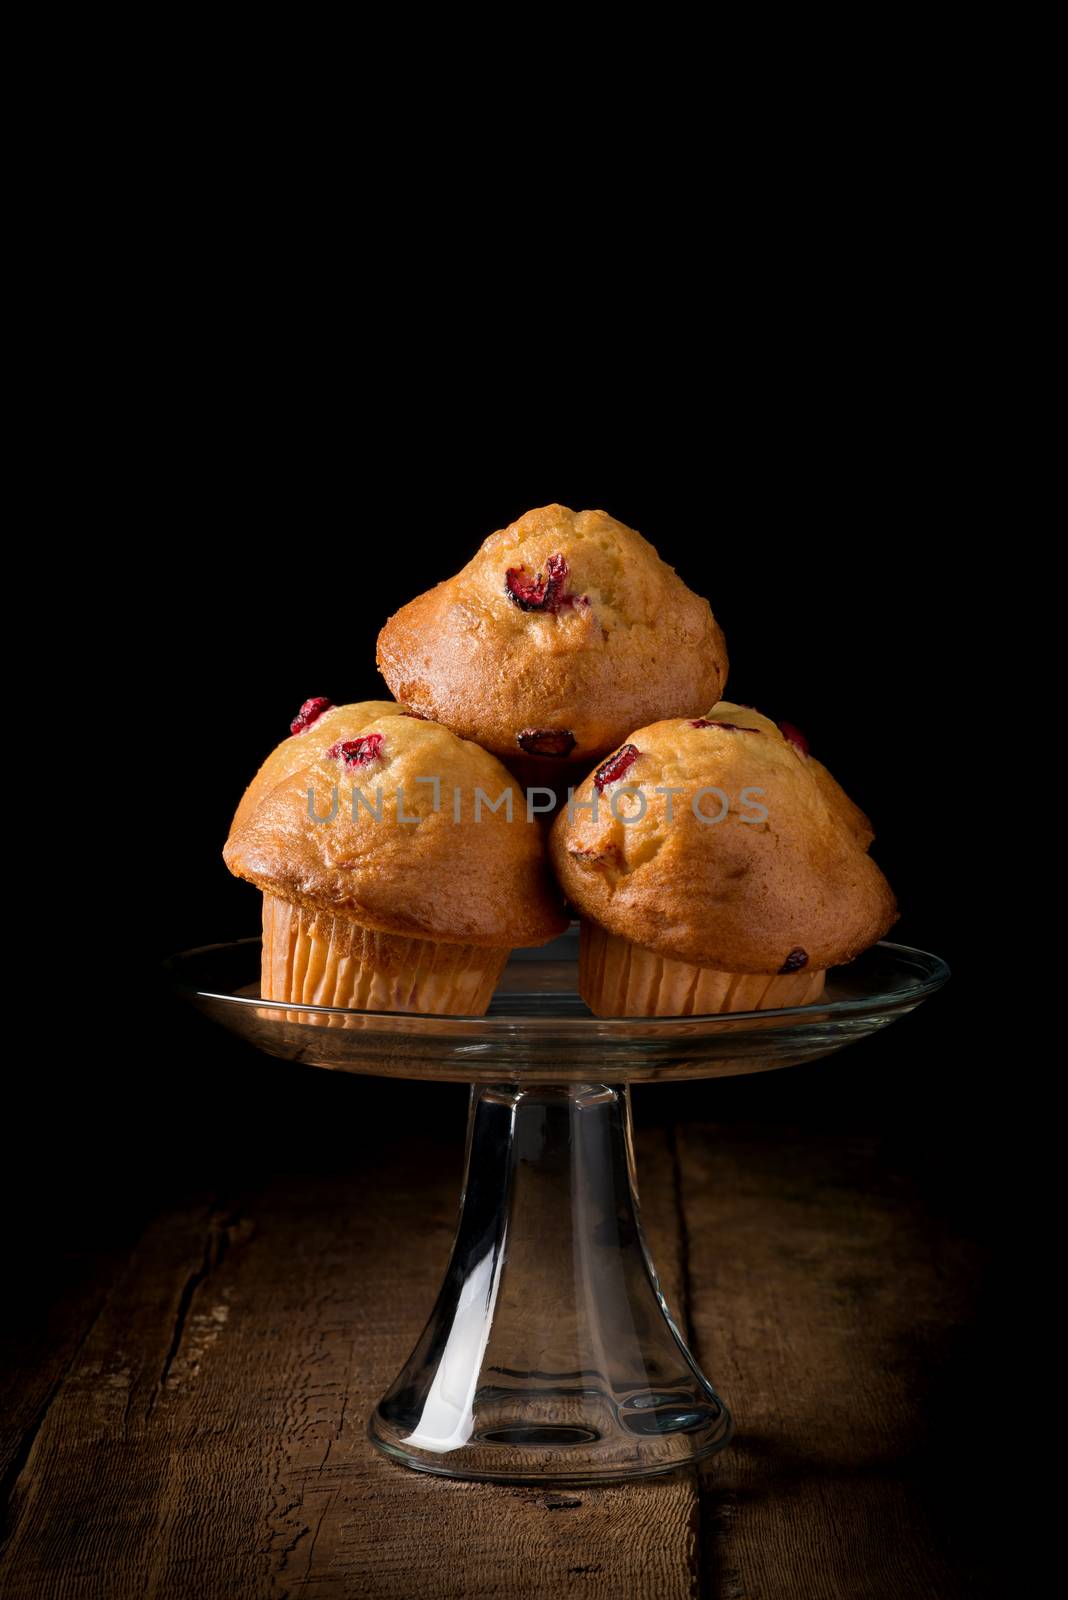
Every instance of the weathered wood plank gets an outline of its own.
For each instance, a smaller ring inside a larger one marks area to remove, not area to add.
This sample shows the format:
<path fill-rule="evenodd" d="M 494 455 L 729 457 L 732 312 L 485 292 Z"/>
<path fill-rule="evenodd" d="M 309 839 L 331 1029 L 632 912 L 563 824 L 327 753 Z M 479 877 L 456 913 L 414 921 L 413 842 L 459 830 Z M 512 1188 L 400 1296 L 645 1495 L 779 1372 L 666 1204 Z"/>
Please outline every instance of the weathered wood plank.
<path fill-rule="evenodd" d="M 95 1245 L 62 1244 L 52 1231 L 19 1241 L 21 1248 L 8 1263 L 4 1313 L 0 1326 L 0 1515 L 52 1402 L 106 1300 L 136 1237 L 137 1226 L 133 1224 L 117 1238 Z"/>
<path fill-rule="evenodd" d="M 154 1220 L 121 1273 L 115 1255 L 76 1273 L 42 1332 L 40 1356 L 23 1340 L 24 1405 L 11 1388 L 13 1432 L 32 1442 L 24 1461 L 17 1452 L 1 1590 L 13 1600 L 152 1597 L 339 1596 L 714 1596 L 721 1600 L 956 1600 L 991 1592 L 977 1559 L 983 1542 L 966 1536 L 950 1551 L 939 1515 L 939 1467 L 961 1471 L 959 1447 L 932 1456 L 927 1415 L 978 1277 L 977 1248 L 925 1213 L 912 1185 L 885 1168 L 872 1141 L 739 1128 L 684 1128 L 674 1141 L 654 1129 L 639 1137 L 639 1171 L 647 1228 L 669 1300 L 693 1323 L 695 1352 L 736 1413 L 738 1441 L 702 1473 L 700 1506 L 692 1475 L 636 1486 L 555 1492 L 457 1484 L 402 1471 L 378 1457 L 365 1440 L 366 1416 L 413 1343 L 446 1260 L 455 1218 L 460 1153 L 431 1143 L 377 1152 L 344 1176 L 278 1179 L 237 1199 L 187 1204 Z"/>
<path fill-rule="evenodd" d="M 2 1592 L 12 1600 L 79 1597 L 300 1596 L 490 1596 L 691 1597 L 697 1593 L 699 1519 L 694 1475 L 606 1489 L 558 1492 L 457 1484 L 405 1471 L 381 1459 L 366 1440 L 366 1417 L 413 1344 L 447 1260 L 457 1205 L 460 1154 L 429 1146 L 390 1153 L 344 1178 L 275 1182 L 235 1204 L 218 1203 L 169 1213 L 151 1224 L 53 1399 L 14 1489 Z M 663 1135 L 651 1134 L 641 1146 L 646 1221 L 667 1293 L 677 1300 L 683 1272 L 670 1153 Z"/>
<path fill-rule="evenodd" d="M 948 1557 L 930 1504 L 924 1398 L 946 1360 L 957 1324 L 967 1317 L 980 1265 L 978 1247 L 940 1227 L 925 1213 L 910 1183 L 881 1167 L 874 1141 L 732 1127 L 722 1137 L 715 1127 L 690 1127 L 679 1134 L 683 1221 L 689 1244 L 690 1313 L 695 1353 L 735 1414 L 736 1438 L 702 1489 L 706 1591 L 722 1600 L 957 1600 L 992 1592 L 979 1562 L 981 1539 Z M 953 1486 L 935 1483 L 935 1501 Z"/>

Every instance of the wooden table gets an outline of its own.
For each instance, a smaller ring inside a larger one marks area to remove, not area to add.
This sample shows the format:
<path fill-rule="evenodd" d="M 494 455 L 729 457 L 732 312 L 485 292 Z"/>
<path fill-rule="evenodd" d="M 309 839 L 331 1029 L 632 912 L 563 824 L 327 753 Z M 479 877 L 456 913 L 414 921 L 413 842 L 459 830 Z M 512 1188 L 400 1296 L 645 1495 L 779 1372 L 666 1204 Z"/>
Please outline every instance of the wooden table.
<path fill-rule="evenodd" d="M 979 1358 L 968 1352 L 984 1248 L 925 1198 L 922 1176 L 900 1170 L 875 1135 L 761 1124 L 676 1120 L 668 1090 L 637 1097 L 639 1174 L 645 1218 L 667 1296 L 687 1326 L 694 1352 L 736 1415 L 737 1441 L 704 1469 L 632 1486 L 554 1491 L 466 1485 L 397 1469 L 368 1446 L 365 1419 L 417 1336 L 448 1256 L 461 1168 L 455 1117 L 439 1139 L 426 1127 L 415 1140 L 382 1137 L 383 1116 L 337 1160 L 284 1171 L 275 1155 L 244 1151 L 236 1187 L 231 1175 L 58 1251 L 41 1295 L 7 1322 L 16 1350 L 4 1392 L 1 1464 L 7 1512 L 0 1592 L 6 1600 L 79 1597 L 426 1597 L 453 1596 L 716 1597 L 720 1600 L 832 1600 L 912 1596 L 945 1600 L 986 1593 L 980 1510 L 969 1512 L 979 1426 L 967 1394 Z M 660 1096 L 658 1124 L 642 1114 Z"/>

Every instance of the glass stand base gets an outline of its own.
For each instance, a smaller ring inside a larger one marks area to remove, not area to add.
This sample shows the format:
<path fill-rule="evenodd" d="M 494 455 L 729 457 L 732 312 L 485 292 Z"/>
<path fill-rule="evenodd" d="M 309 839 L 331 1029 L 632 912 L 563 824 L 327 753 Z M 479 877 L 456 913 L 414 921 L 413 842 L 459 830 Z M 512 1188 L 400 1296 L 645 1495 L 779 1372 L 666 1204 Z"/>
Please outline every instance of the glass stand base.
<path fill-rule="evenodd" d="M 370 1420 L 370 1438 L 388 1457 L 416 1470 L 476 1481 L 542 1484 L 616 1481 L 662 1474 L 705 1458 L 729 1443 L 733 1424 L 722 1401 L 694 1363 L 661 1294 L 642 1232 L 634 1176 L 629 1096 L 626 1086 L 555 1084 L 544 1086 L 476 1085 L 472 1090 L 465 1185 L 454 1251 L 434 1311 L 411 1357 Z"/>
<path fill-rule="evenodd" d="M 370 1421 L 371 1438 L 383 1453 L 414 1468 L 454 1477 L 537 1484 L 609 1481 L 663 1473 L 710 1455 L 730 1441 L 731 1421 L 723 1403 L 695 1365 L 665 1304 L 643 1240 L 634 1181 L 627 1082 L 726 1076 L 814 1060 L 883 1028 L 933 994 L 950 976 L 945 962 L 928 953 L 885 941 L 831 974 L 820 1003 L 775 1011 L 688 1017 L 593 1018 L 578 998 L 578 926 L 544 947 L 514 952 L 485 1017 L 376 1013 L 265 1001 L 259 996 L 260 940 L 201 947 L 171 958 L 167 966 L 180 992 L 209 1016 L 269 1055 L 341 1071 L 437 1081 L 478 1081 L 472 1095 L 465 1192 L 453 1255 L 431 1319 L 412 1356 Z"/>

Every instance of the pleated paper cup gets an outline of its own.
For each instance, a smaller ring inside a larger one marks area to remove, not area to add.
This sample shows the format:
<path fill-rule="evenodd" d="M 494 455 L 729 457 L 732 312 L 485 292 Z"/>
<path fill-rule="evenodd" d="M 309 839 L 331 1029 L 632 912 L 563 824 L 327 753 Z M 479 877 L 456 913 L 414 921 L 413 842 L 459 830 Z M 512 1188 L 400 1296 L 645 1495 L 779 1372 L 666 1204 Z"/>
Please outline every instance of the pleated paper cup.
<path fill-rule="evenodd" d="M 386 933 L 367 928 L 344 916 L 316 910 L 265 894 L 263 904 L 261 990 L 262 998 L 302 1004 L 376 1011 L 400 1011 L 433 1014 L 478 1015 L 485 1013 L 510 951 L 506 949 L 446 943 Z"/>
<path fill-rule="evenodd" d="M 823 995 L 825 970 L 778 975 L 735 973 L 688 964 L 636 945 L 584 919 L 580 929 L 579 988 L 583 1000 L 597 1016 L 681 1016 L 772 1009 L 810 1004 Z"/>

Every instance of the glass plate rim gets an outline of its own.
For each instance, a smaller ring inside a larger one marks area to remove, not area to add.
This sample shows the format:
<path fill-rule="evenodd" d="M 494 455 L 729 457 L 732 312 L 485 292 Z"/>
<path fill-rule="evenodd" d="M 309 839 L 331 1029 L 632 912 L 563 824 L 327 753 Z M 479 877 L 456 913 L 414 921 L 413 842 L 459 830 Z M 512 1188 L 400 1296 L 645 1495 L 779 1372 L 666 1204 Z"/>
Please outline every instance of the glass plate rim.
<path fill-rule="evenodd" d="M 262 944 L 260 935 L 215 942 L 172 953 L 160 964 L 171 985 L 189 999 L 213 1001 L 240 1007 L 306 1013 L 310 1016 L 359 1016 L 401 1026 L 405 1032 L 458 1032 L 466 1028 L 505 1037 L 519 1030 L 552 1033 L 575 1031 L 625 1036 L 652 1025 L 660 1036 L 674 1028 L 691 1035 L 696 1025 L 705 1024 L 710 1028 L 747 1021 L 759 1022 L 765 1027 L 774 1019 L 869 1015 L 916 1005 L 943 987 L 952 974 L 948 961 L 934 953 L 895 941 L 881 940 L 869 948 L 919 960 L 926 968 L 926 974 L 904 989 L 852 998 L 811 1002 L 806 1005 L 762 1010 L 676 1016 L 570 1017 L 517 1014 L 501 1016 L 360 1010 L 356 1008 L 318 1006 L 302 1002 L 271 1000 L 198 987 L 181 976 L 179 963 L 218 952 Z M 828 972 L 846 971 L 853 963 L 844 963 Z"/>

